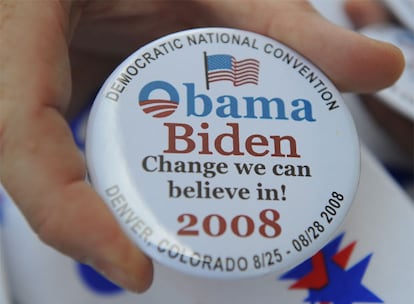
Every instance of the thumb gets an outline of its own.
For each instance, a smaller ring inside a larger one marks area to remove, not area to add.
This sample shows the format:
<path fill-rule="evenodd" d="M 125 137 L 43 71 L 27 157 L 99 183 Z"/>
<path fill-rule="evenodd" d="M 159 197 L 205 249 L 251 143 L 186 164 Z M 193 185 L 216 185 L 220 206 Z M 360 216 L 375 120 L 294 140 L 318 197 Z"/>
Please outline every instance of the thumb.
<path fill-rule="evenodd" d="M 2 1 L 0 11 L 2 48 L 0 50 L 0 57 L 2 69 L 0 87 L 0 173 L 2 182 L 34 230 L 43 241 L 65 254 L 83 262 L 90 264 L 118 284 L 133 291 L 144 291 L 152 281 L 152 265 L 150 260 L 132 244 L 122 231 L 104 203 L 84 180 L 86 174 L 83 160 L 75 145 L 69 128 L 62 115 L 69 101 L 71 90 L 71 79 L 68 52 L 68 42 L 71 30 L 71 23 L 80 12 L 67 1 Z"/>

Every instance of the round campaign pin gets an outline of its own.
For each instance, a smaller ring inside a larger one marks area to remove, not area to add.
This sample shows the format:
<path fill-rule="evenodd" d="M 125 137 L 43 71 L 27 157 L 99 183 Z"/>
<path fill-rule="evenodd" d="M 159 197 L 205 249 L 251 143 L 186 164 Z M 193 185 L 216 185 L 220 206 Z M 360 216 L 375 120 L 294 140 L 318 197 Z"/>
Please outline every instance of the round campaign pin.
<path fill-rule="evenodd" d="M 215 278 L 233 278 L 252 277 L 289 268 L 308 258 L 323 246 L 341 224 L 353 200 L 359 180 L 359 143 L 353 121 L 338 91 L 321 71 L 297 52 L 274 40 L 251 32 L 224 28 L 201 28 L 175 33 L 159 39 L 139 49 L 122 63 L 105 82 L 93 105 L 87 128 L 86 153 L 91 182 L 107 204 L 125 231 L 145 253 L 157 261 L 186 273 Z"/>
<path fill-rule="evenodd" d="M 385 0 L 384 2 L 392 11 L 401 22 L 406 26 L 412 30 L 410 31 L 414 31 L 414 0 Z"/>
<path fill-rule="evenodd" d="M 388 24 L 380 24 L 366 27 L 361 29 L 361 33 L 372 38 L 388 42 L 393 44 L 400 48 L 405 58 L 405 68 L 399 80 L 393 85 L 376 93 L 376 94 L 381 100 L 398 113 L 406 117 L 412 121 L 414 121 L 414 93 L 413 89 L 414 79 L 414 32 L 408 30 L 403 28 Z"/>

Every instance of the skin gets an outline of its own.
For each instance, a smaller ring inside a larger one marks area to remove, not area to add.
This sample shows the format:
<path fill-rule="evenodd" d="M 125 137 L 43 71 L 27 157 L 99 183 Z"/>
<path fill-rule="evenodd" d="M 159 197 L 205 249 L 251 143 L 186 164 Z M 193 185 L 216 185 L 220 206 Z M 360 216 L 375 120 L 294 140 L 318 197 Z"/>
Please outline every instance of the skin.
<path fill-rule="evenodd" d="M 374 95 L 368 94 L 362 94 L 360 97 L 366 107 L 377 122 L 378 127 L 384 130 L 393 140 L 410 162 L 411 168 L 414 168 L 414 125 L 411 119 L 398 113 L 383 102 L 377 99 Z M 373 0 L 348 0 L 345 5 L 345 9 L 355 28 L 358 29 L 368 25 L 385 22 L 398 24 L 397 18 L 390 13 L 379 1 Z"/>
<path fill-rule="evenodd" d="M 153 274 L 152 262 L 128 240 L 99 196 L 84 180 L 86 172 L 84 161 L 73 140 L 66 118 L 76 112 L 91 95 L 114 67 L 126 56 L 145 43 L 167 33 L 196 26 L 228 26 L 254 31 L 277 39 L 302 53 L 322 69 L 342 91 L 371 92 L 392 84 L 401 74 L 404 63 L 401 52 L 391 45 L 374 41 L 331 24 L 325 20 L 305 1 L 266 0 L 174 1 L 141 0 L 97 1 L 43 1 L 0 0 L 0 65 L 0 180 L 41 240 L 64 254 L 91 265 L 119 285 L 132 291 L 142 292 L 151 285 Z"/>
<path fill-rule="evenodd" d="M 362 0 L 364 1 L 356 0 L 349 0 L 345 2 L 344 8 L 347 14 L 350 18 L 355 28 L 360 28 L 364 26 L 376 23 L 380 23 L 386 21 L 394 21 L 395 18 L 393 16 L 385 7 L 380 1 L 374 0 Z"/>

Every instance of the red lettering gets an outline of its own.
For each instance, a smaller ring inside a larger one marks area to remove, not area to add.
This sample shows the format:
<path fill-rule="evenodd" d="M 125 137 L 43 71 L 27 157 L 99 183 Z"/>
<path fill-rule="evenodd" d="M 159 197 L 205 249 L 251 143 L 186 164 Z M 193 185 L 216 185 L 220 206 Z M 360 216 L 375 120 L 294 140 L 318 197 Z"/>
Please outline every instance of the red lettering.
<path fill-rule="evenodd" d="M 193 133 L 193 129 L 190 125 L 186 124 L 168 123 L 163 123 L 168 129 L 168 148 L 162 152 L 167 153 L 189 153 L 194 150 L 196 146 L 194 141 L 190 137 Z M 185 131 L 181 135 L 177 135 L 177 128 L 180 127 Z M 179 150 L 177 147 L 177 141 L 180 140 L 184 146 Z"/>
<path fill-rule="evenodd" d="M 217 152 L 222 155 L 244 155 L 244 153 L 240 151 L 240 144 L 239 139 L 240 141 L 239 130 L 239 125 L 236 123 L 227 123 L 226 125 L 231 127 L 233 132 L 229 133 L 225 133 L 218 135 L 214 142 Z M 227 142 L 231 141 L 230 142 L 231 149 L 227 151 L 223 148 L 223 141 L 227 138 Z"/>
<path fill-rule="evenodd" d="M 250 136 L 246 139 L 245 147 L 246 145 L 246 150 L 250 155 L 255 156 L 263 156 L 267 155 L 269 151 L 268 149 L 264 149 L 263 152 L 258 152 L 253 149 L 254 146 L 261 146 L 266 147 L 268 146 L 268 142 L 265 136 L 257 134 L 254 134 Z"/>
<path fill-rule="evenodd" d="M 269 154 L 273 157 L 281 157 L 300 158 L 301 156 L 297 152 L 297 146 L 295 138 L 289 135 L 282 136 L 278 135 L 272 135 L 267 137 L 259 134 L 253 134 L 244 138 L 240 137 L 240 128 L 238 123 L 226 123 L 225 125 L 231 129 L 229 132 L 212 135 L 208 132 L 209 124 L 203 121 L 200 126 L 205 131 L 194 134 L 194 130 L 191 125 L 183 123 L 163 123 L 168 129 L 168 148 L 162 151 L 165 153 L 185 154 L 195 151 L 200 155 L 211 155 L 215 152 L 220 155 L 227 156 L 233 155 L 240 156 L 247 154 L 257 157 L 265 156 Z M 241 150 L 243 146 L 245 150 Z"/>

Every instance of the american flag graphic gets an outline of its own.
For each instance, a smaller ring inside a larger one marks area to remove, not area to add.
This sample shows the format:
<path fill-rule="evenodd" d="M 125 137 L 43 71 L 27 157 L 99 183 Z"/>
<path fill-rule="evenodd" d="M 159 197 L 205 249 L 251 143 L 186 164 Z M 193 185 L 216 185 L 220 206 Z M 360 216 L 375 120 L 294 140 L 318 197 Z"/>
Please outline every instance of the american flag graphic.
<path fill-rule="evenodd" d="M 258 84 L 259 70 L 259 61 L 255 59 L 251 58 L 240 60 L 236 60 L 233 56 L 226 54 L 222 54 L 208 55 L 204 52 L 206 75 L 206 81 L 207 88 L 208 90 L 210 83 L 220 81 L 231 81 L 235 87 L 247 84 Z"/>

